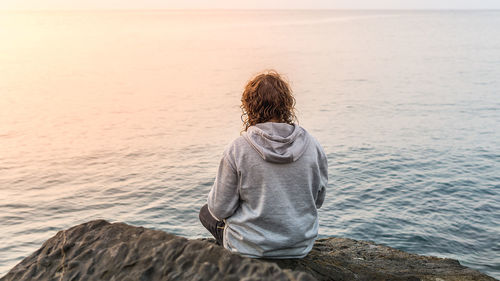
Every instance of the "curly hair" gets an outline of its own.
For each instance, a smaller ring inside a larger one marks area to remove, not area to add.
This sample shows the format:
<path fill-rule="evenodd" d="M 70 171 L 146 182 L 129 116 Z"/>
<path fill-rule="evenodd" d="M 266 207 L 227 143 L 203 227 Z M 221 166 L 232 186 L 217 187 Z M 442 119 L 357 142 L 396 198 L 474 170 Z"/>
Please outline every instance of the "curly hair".
<path fill-rule="evenodd" d="M 297 119 L 295 113 L 295 100 L 288 82 L 283 79 L 280 74 L 273 70 L 269 70 L 256 76 L 247 83 L 243 92 L 241 100 L 241 108 L 243 113 L 241 117 L 245 131 L 251 126 L 261 123 L 267 122 L 272 120 L 284 123 L 293 124 Z"/>

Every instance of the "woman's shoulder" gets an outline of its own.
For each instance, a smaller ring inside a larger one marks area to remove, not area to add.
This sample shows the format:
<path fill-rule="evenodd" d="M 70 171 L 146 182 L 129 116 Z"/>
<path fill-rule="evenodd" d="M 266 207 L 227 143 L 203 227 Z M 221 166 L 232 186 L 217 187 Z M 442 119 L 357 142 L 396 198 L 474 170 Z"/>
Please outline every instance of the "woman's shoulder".
<path fill-rule="evenodd" d="M 313 148 L 320 156 L 325 157 L 326 157 L 326 154 L 323 148 L 323 147 L 315 136 L 314 136 L 302 127 L 301 127 L 304 131 L 306 135 L 306 136 L 309 140 L 309 144 L 312 150 Z"/>
<path fill-rule="evenodd" d="M 224 154 L 227 155 L 234 155 L 234 153 L 243 150 L 241 149 L 246 149 L 248 146 L 248 144 L 243 135 L 240 135 L 240 136 L 234 139 L 229 143 L 226 146 L 224 150 Z"/>
<path fill-rule="evenodd" d="M 229 149 L 235 149 L 241 147 L 241 146 L 246 144 L 246 141 L 243 135 L 243 134 L 234 139 L 229 143 L 226 146 L 226 150 Z"/>

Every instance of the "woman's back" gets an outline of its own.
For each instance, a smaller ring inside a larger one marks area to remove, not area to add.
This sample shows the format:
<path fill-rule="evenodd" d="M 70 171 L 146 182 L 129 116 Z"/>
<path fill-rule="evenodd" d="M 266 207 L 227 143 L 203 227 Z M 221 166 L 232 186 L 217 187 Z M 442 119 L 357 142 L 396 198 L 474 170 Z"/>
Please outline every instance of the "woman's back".
<path fill-rule="evenodd" d="M 322 205 L 327 178 L 327 165 L 324 153 L 319 144 L 301 127 L 284 123 L 267 122 L 253 126 L 226 149 L 219 168 L 219 173 L 208 199 L 208 208 L 216 218 L 225 218 L 224 245 L 227 249 L 252 257 L 269 257 L 284 258 L 303 257 L 310 251 L 318 233 L 318 222 L 317 209 Z M 233 185 L 228 185 L 228 179 L 235 179 Z"/>

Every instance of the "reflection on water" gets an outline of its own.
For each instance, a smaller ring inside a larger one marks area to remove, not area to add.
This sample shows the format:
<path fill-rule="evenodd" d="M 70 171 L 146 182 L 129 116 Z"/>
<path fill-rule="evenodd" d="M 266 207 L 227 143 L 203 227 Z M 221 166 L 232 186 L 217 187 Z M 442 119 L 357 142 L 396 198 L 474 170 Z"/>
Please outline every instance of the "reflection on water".
<path fill-rule="evenodd" d="M 190 237 L 208 236 L 196 219 L 198 208 L 203 204 L 214 177 L 219 158 L 225 145 L 238 135 L 241 128 L 239 105 L 242 87 L 253 74 L 265 68 L 276 68 L 290 79 L 297 98 L 300 123 L 320 140 L 328 154 L 330 166 L 330 185 L 326 201 L 320 212 L 320 234 L 371 240 L 416 253 L 457 258 L 463 263 L 500 278 L 499 220 L 500 104 L 498 100 L 500 51 L 499 12 L 269 11 L 168 11 L 107 12 L 0 12 L 0 241 L 0 276 L 59 230 L 91 219 L 102 218 L 160 229 Z"/>

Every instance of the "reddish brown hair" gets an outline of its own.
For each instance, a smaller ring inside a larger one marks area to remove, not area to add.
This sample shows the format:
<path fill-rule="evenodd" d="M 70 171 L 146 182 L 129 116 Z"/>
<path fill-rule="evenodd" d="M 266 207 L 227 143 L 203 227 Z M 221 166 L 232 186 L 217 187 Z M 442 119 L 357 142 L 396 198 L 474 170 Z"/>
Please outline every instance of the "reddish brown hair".
<path fill-rule="evenodd" d="M 296 120 L 295 109 L 295 98 L 293 97 L 291 89 L 287 81 L 282 78 L 276 71 L 270 70 L 256 76 L 247 83 L 243 92 L 241 100 L 241 108 L 243 112 L 241 117 L 245 131 L 251 126 L 273 120 L 284 123 L 292 124 Z"/>

